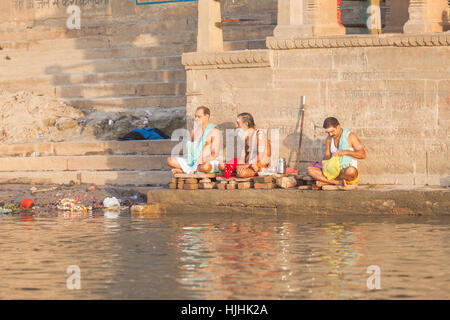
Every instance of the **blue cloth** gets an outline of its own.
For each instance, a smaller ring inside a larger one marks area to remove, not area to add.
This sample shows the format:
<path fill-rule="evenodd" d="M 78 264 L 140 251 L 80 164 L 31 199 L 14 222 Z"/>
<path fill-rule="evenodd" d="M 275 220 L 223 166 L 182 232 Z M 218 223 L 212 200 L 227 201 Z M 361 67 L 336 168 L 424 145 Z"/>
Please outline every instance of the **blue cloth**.
<path fill-rule="evenodd" d="M 132 131 L 140 133 L 145 139 L 150 140 L 161 140 L 165 139 L 152 128 L 140 129 L 138 129 L 137 128 Z"/>

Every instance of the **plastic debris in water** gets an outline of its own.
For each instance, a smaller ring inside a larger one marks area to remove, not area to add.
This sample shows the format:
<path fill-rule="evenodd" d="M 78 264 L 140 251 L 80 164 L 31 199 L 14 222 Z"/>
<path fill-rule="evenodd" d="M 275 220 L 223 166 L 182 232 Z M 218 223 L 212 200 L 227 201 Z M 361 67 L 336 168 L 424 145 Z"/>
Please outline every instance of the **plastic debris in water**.
<path fill-rule="evenodd" d="M 88 211 L 92 210 L 92 207 L 83 205 L 82 204 L 78 204 L 79 199 L 65 198 L 60 200 L 59 200 L 57 204 L 57 208 L 60 210 L 67 211 L 73 211 L 71 212 L 80 211 L 84 213 Z"/>
<path fill-rule="evenodd" d="M 112 198 L 105 198 L 103 202 L 103 206 L 104 208 L 108 208 L 112 209 L 113 208 L 120 209 L 120 203 L 118 199 L 114 197 L 110 197 Z"/>

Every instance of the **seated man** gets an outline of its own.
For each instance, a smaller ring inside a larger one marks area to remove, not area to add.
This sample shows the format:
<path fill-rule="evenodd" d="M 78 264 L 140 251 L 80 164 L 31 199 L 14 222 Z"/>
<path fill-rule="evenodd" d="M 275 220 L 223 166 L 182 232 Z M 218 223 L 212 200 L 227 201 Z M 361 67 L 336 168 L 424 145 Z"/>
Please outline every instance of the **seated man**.
<path fill-rule="evenodd" d="M 209 123 L 210 111 L 207 107 L 201 106 L 196 109 L 194 127 L 191 132 L 190 142 L 189 140 L 186 144 L 188 156 L 186 157 L 170 157 L 167 159 L 167 163 L 172 169 L 173 174 L 182 173 L 193 173 L 197 171 L 204 172 L 218 172 L 218 166 L 219 162 L 217 158 L 219 154 L 220 140 L 220 133 L 214 124 Z"/>
<path fill-rule="evenodd" d="M 326 148 L 324 160 L 328 160 L 333 156 L 339 156 L 339 162 L 340 172 L 338 177 L 332 180 L 328 180 L 324 175 L 321 168 L 316 166 L 309 166 L 306 173 L 316 180 L 316 186 L 321 187 L 324 185 L 339 185 L 344 186 L 348 184 L 356 184 L 359 179 L 359 173 L 357 167 L 357 159 L 365 159 L 366 155 L 365 151 L 358 138 L 355 134 L 348 129 L 342 128 L 341 127 L 337 119 L 333 117 L 325 119 L 323 126 L 328 135 L 326 142 Z"/>
<path fill-rule="evenodd" d="M 236 173 L 238 177 L 246 178 L 247 177 L 252 177 L 263 168 L 267 168 L 270 163 L 271 151 L 270 142 L 263 130 L 257 129 L 252 115 L 248 113 L 242 113 L 237 116 L 236 127 L 243 131 L 244 139 L 244 147 L 241 152 L 238 164 L 236 168 Z M 221 170 L 225 170 L 225 164 L 221 163 L 218 168 Z"/>

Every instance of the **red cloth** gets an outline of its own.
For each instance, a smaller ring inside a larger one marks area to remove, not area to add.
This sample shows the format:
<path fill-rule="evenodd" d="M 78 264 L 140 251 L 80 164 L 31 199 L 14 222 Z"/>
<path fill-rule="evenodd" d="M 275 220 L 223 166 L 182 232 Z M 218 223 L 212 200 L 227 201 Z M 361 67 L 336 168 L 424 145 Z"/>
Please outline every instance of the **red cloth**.
<path fill-rule="evenodd" d="M 297 170 L 291 167 L 287 167 L 286 170 L 286 174 L 297 174 Z"/>
<path fill-rule="evenodd" d="M 226 179 L 229 179 L 232 175 L 233 171 L 236 169 L 238 160 L 239 159 L 235 158 L 233 159 L 227 163 L 226 162 L 226 167 L 224 171 L 224 175 Z"/>

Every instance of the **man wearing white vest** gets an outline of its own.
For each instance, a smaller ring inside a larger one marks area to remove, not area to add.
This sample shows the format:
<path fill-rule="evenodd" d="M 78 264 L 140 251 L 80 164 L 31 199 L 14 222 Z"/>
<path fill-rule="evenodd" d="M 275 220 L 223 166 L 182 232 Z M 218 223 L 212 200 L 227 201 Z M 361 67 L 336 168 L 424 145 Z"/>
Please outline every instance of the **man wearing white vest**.
<path fill-rule="evenodd" d="M 325 120 L 323 126 L 328 135 L 326 142 L 326 148 L 324 160 L 328 160 L 334 156 L 339 156 L 339 176 L 334 179 L 330 180 L 323 174 L 321 164 L 316 163 L 310 165 L 307 169 L 307 173 L 316 180 L 317 187 L 321 187 L 325 185 L 338 185 L 345 186 L 348 184 L 356 184 L 359 179 L 358 164 L 357 159 L 366 159 L 366 153 L 358 137 L 352 132 L 349 129 L 341 128 L 338 120 L 334 117 L 330 117 Z"/>

